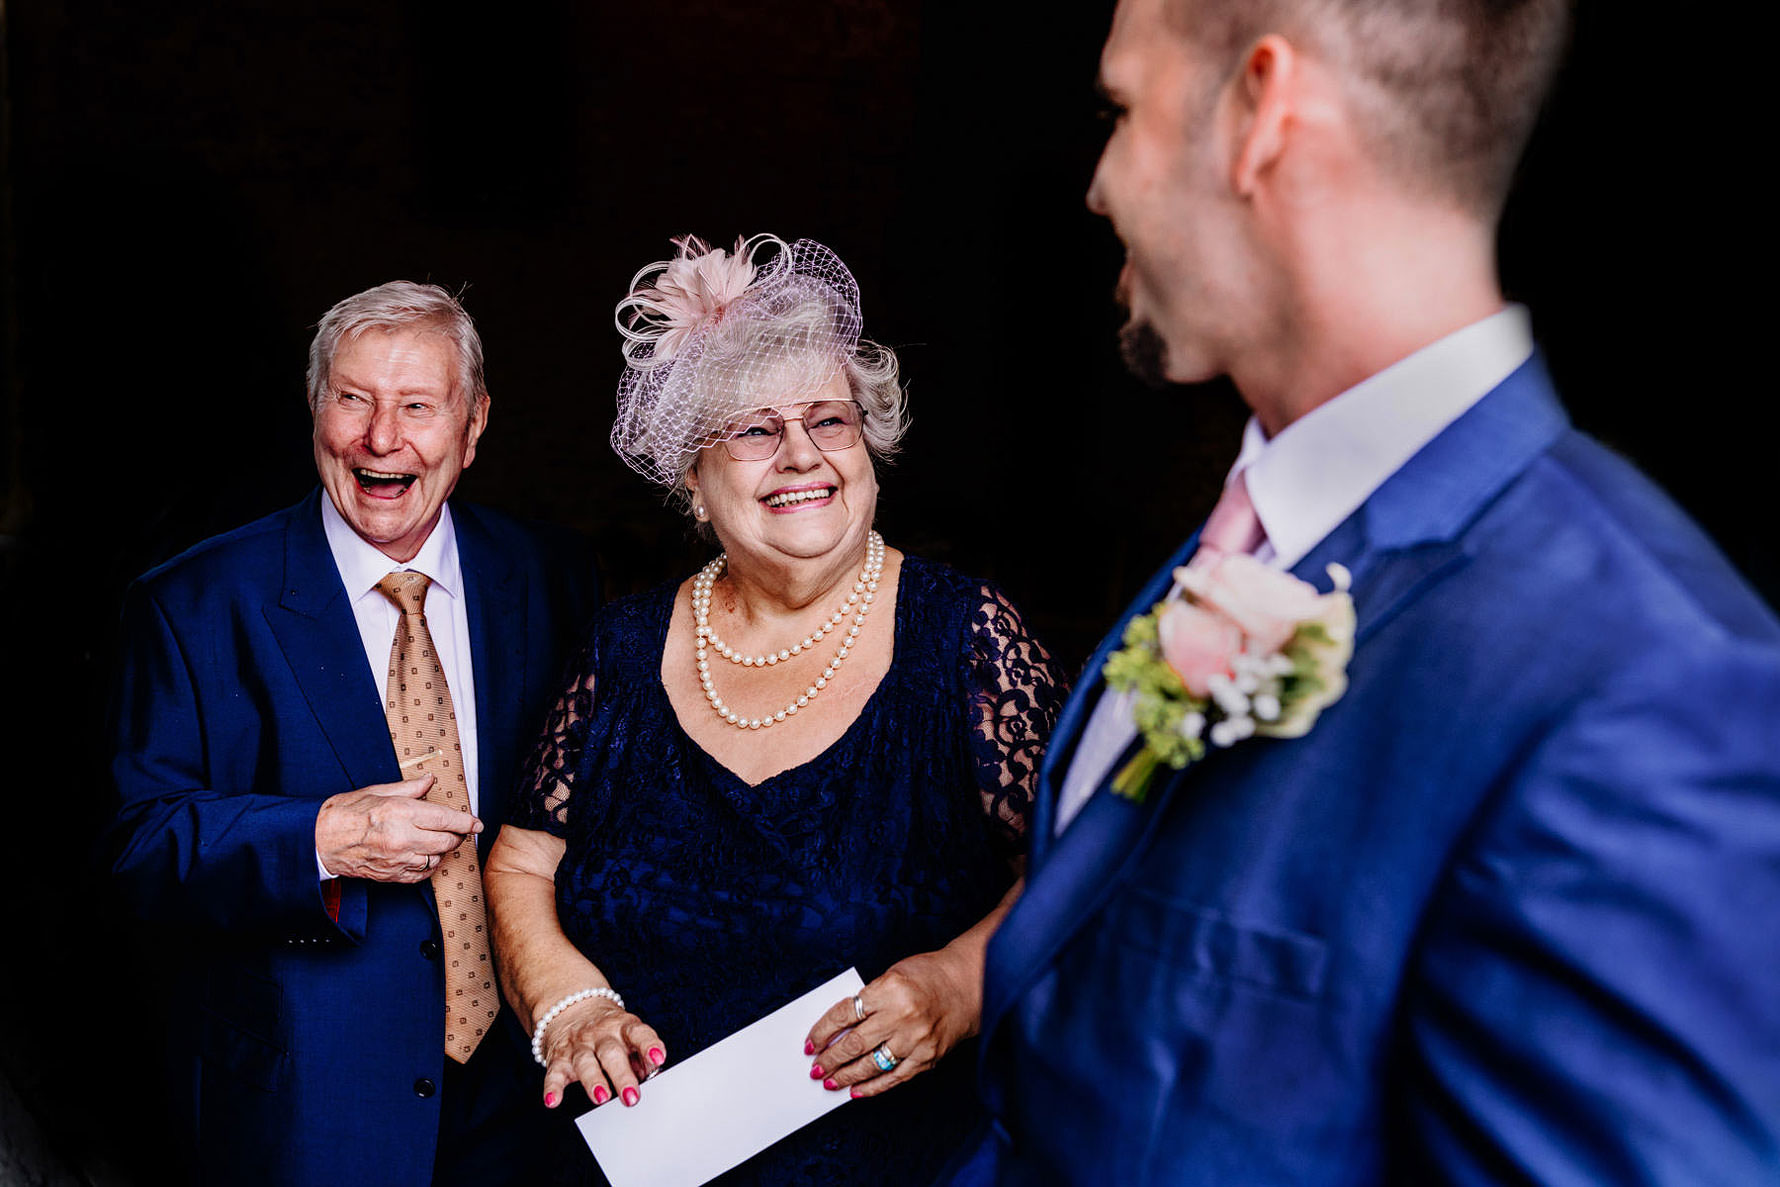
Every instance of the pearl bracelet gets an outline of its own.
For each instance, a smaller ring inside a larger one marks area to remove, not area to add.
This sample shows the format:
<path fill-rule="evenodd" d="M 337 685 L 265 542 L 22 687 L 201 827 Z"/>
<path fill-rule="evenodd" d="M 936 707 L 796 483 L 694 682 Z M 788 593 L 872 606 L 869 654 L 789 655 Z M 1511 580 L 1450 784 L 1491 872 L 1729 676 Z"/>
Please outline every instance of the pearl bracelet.
<path fill-rule="evenodd" d="M 602 997 L 609 999 L 621 1010 L 626 1009 L 622 997 L 615 991 L 606 987 L 589 987 L 565 996 L 541 1016 L 535 1027 L 531 1041 L 531 1048 L 534 1059 L 541 1066 L 548 1066 L 543 1054 L 543 1038 L 548 1026 L 562 1011 L 575 1004 L 591 998 Z"/>

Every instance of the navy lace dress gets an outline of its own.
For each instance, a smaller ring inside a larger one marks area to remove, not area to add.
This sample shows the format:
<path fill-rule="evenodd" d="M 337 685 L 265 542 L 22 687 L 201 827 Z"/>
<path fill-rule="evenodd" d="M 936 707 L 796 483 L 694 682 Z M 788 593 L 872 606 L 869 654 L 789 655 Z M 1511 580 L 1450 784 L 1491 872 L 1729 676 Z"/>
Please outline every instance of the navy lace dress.
<path fill-rule="evenodd" d="M 1043 748 L 1064 692 L 1051 660 L 996 588 L 910 556 L 903 561 L 896 602 L 894 654 L 887 674 L 845 734 L 815 759 L 750 786 L 710 757 L 682 731 L 660 681 L 660 665 L 675 598 L 673 586 L 614 603 L 600 612 L 570 688 L 553 712 L 527 777 L 530 790 L 516 823 L 556 834 L 568 845 L 557 875 L 557 905 L 564 932 L 623 992 L 628 1008 L 659 1031 L 676 1060 L 685 1058 L 853 965 L 868 982 L 905 955 L 938 949 L 986 915 L 1010 885 Z M 932 1070 L 877 1097 L 850 1102 L 716 1180 L 724 1185 L 919 1183 L 928 1182 L 977 1122 L 971 1044 L 963 1044 Z"/>

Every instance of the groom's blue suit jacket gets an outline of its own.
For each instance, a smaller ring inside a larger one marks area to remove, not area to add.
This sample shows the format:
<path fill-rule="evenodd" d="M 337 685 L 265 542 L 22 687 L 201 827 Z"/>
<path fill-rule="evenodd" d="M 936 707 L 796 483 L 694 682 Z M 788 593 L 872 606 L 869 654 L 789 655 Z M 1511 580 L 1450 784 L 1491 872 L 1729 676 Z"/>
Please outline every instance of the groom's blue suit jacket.
<path fill-rule="evenodd" d="M 314 825 L 321 799 L 400 778 L 381 699 L 323 530 L 317 491 L 294 507 L 200 545 L 137 581 L 125 605 L 125 659 L 116 719 L 114 778 L 120 802 L 112 843 L 116 873 L 132 906 L 183 948 L 172 1038 L 177 1066 L 175 1110 L 196 1133 L 194 1179 L 217 1183 L 426 1185 L 430 1180 L 441 1105 L 444 998 L 436 912 L 430 887 L 344 879 L 336 924 L 325 910 L 316 868 Z M 516 770 L 540 728 L 569 646 L 596 592 L 587 557 L 498 514 L 453 502 L 475 683 L 482 852 L 507 816 Z M 509 1041 L 499 1026 L 484 1044 Z"/>
<path fill-rule="evenodd" d="M 1348 690 L 1301 740 L 1250 740 L 1158 782 L 1142 806 L 1100 790 L 1061 837 L 1053 837 L 1056 791 L 1101 688 L 1098 671 L 1125 624 L 1109 635 L 1059 722 L 1044 772 L 1026 891 L 988 948 L 982 1085 L 998 1131 L 959 1180 L 1019 1184 L 1774 1184 L 1780 1171 L 1780 626 L 1694 526 L 1631 467 L 1569 428 L 1536 357 L 1417 454 L 1293 571 L 1325 588 L 1331 561 L 1351 569 L 1359 628 Z M 1190 540 L 1135 601 L 1133 614 L 1153 606 L 1195 544 Z"/>

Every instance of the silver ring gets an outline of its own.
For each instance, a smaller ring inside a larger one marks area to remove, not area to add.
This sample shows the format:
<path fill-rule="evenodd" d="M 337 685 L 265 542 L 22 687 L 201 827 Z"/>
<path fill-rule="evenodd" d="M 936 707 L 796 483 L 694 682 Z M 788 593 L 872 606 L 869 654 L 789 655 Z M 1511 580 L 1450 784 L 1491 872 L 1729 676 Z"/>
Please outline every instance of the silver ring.
<path fill-rule="evenodd" d="M 881 1072 L 890 1072 L 896 1067 L 899 1061 L 890 1052 L 887 1044 L 880 1044 L 872 1053 L 872 1057 L 876 1065 Z"/>
<path fill-rule="evenodd" d="M 859 992 L 852 996 L 852 1003 L 856 1017 L 856 1022 L 864 1022 L 867 1016 L 867 1012 L 862 1001 L 862 996 Z"/>

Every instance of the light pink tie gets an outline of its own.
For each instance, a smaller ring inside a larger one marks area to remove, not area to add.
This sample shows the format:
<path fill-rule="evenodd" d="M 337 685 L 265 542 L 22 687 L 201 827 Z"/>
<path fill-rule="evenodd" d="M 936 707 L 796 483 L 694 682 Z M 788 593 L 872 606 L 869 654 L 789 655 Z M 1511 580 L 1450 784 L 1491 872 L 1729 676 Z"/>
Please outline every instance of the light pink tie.
<path fill-rule="evenodd" d="M 1202 530 L 1197 550 L 1189 562 L 1190 567 L 1201 567 L 1227 555 L 1254 552 L 1265 538 L 1265 533 L 1248 493 L 1246 483 L 1246 472 L 1239 472 L 1226 487 Z"/>

